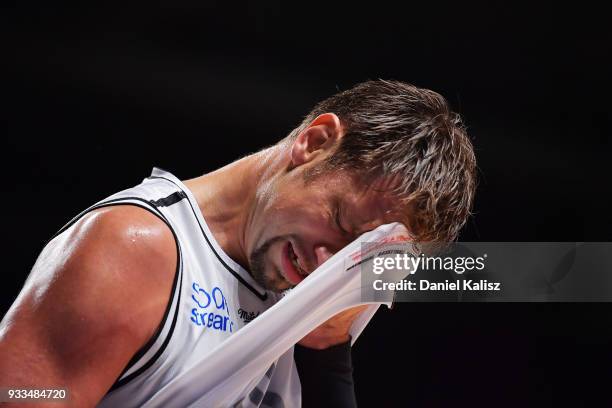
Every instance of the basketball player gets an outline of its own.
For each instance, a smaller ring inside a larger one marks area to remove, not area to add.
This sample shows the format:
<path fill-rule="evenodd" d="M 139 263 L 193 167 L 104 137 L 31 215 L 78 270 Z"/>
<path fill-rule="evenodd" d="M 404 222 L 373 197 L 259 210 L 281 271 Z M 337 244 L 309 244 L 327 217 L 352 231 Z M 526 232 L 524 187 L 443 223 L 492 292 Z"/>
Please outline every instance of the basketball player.
<path fill-rule="evenodd" d="M 361 234 L 387 222 L 399 221 L 406 225 L 416 240 L 453 241 L 470 212 L 475 188 L 475 160 L 472 145 L 458 117 L 439 94 L 401 82 L 380 80 L 365 82 L 320 102 L 296 129 L 277 144 L 203 176 L 182 182 L 170 173 L 157 169 L 138 186 L 115 194 L 84 211 L 61 229 L 42 251 L 22 291 L 0 325 L 0 387 L 67 387 L 71 406 L 156 406 L 155 393 L 192 365 L 279 300 L 283 292 L 299 284 L 320 264 Z M 234 397 L 236 406 L 355 405 L 350 361 L 349 328 L 361 309 L 356 308 L 338 315 L 312 332 L 284 356 L 266 372 L 258 386 Z"/>

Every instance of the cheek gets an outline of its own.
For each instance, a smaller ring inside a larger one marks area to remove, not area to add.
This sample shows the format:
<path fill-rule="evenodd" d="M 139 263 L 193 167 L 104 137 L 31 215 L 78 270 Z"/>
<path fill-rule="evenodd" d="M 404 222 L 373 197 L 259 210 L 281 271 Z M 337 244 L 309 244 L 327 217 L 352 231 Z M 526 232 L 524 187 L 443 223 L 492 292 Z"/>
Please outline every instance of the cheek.
<path fill-rule="evenodd" d="M 328 215 L 329 211 L 324 189 L 313 185 L 304 185 L 293 179 L 291 183 L 287 182 L 277 186 L 266 198 L 267 200 L 257 223 L 259 227 L 254 248 L 269 240 L 282 236 L 294 235 L 304 239 L 312 233 L 322 234 L 327 233 Z"/>
<path fill-rule="evenodd" d="M 295 226 L 304 215 L 300 212 L 299 207 L 289 200 L 278 200 L 269 204 L 262 212 L 257 223 L 258 227 L 256 231 L 252 250 L 256 249 L 260 246 L 272 239 L 296 233 L 295 232 Z"/>
<path fill-rule="evenodd" d="M 269 222 L 277 227 L 279 230 L 288 232 L 296 229 L 296 227 L 301 227 L 302 225 L 314 222 L 315 218 L 310 210 L 305 204 L 295 203 L 295 205 L 287 206 L 280 208 L 270 217 Z"/>
<path fill-rule="evenodd" d="M 281 190 L 270 207 L 271 207 L 266 222 L 271 222 L 282 225 L 294 223 L 300 223 L 304 220 L 311 220 L 317 216 L 318 208 L 321 208 L 322 204 L 320 198 L 315 194 L 304 186 L 300 186 L 300 188 L 293 188 Z"/>
<path fill-rule="evenodd" d="M 326 219 L 323 205 L 320 203 L 291 199 L 274 208 L 265 221 L 267 228 L 274 228 L 274 235 L 289 235 L 293 234 L 300 235 L 305 232 L 312 230 L 319 230 L 326 225 Z"/>

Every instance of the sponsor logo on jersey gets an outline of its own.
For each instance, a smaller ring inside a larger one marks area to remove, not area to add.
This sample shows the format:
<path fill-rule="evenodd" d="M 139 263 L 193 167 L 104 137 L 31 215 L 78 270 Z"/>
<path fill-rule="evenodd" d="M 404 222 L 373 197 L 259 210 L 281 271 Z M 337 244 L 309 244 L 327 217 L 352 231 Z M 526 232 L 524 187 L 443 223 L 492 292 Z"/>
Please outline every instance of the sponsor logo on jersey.
<path fill-rule="evenodd" d="M 255 319 L 262 312 L 250 312 L 240 308 L 238 312 L 239 317 L 246 323 L 248 323 Z"/>
<path fill-rule="evenodd" d="M 230 309 L 226 298 L 222 291 L 222 289 L 216 286 L 209 290 L 205 289 L 195 282 L 192 285 L 191 298 L 193 307 L 191 310 L 190 320 L 195 325 L 207 329 L 233 333 L 234 323 L 230 316 Z"/>

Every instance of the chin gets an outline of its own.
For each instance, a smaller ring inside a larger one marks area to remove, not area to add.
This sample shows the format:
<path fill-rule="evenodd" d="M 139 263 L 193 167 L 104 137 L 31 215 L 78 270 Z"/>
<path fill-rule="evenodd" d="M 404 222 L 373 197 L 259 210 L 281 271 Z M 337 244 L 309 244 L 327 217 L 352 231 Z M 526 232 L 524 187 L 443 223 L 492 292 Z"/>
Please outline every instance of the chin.
<path fill-rule="evenodd" d="M 277 293 L 281 293 L 294 286 L 287 282 L 272 260 L 282 248 L 281 244 L 286 240 L 282 236 L 271 239 L 267 241 L 252 252 L 249 258 L 249 271 L 251 275 L 261 286 L 267 290 L 272 291 Z"/>
<path fill-rule="evenodd" d="M 276 279 L 272 278 L 272 279 L 266 281 L 266 289 L 272 291 L 276 293 L 281 293 L 287 290 L 292 288 L 293 286 L 281 279 Z"/>

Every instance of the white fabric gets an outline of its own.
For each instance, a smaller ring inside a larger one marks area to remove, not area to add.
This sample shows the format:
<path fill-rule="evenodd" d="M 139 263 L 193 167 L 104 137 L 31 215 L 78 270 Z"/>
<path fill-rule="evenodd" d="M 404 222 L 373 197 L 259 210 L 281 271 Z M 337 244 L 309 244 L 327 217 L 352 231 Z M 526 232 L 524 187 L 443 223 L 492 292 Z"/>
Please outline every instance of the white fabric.
<path fill-rule="evenodd" d="M 167 220 L 175 232 L 179 243 L 181 264 L 177 278 L 177 288 L 172 296 L 168 315 L 153 346 L 121 377 L 124 381 L 140 369 L 139 374 L 108 394 L 100 403 L 101 407 L 130 406 L 160 407 L 301 406 L 301 389 L 293 357 L 293 345 L 316 327 L 342 310 L 365 303 L 371 303 L 352 326 L 351 333 L 354 342 L 382 303 L 391 305 L 391 297 L 379 299 L 375 302 L 362 302 L 360 267 L 347 268 L 361 257 L 361 243 L 382 241 L 408 236 L 404 226 L 397 223 L 385 225 L 365 234 L 329 259 L 295 288 L 281 296 L 263 290 L 248 273 L 224 253 L 210 232 L 191 192 L 174 176 L 155 168 L 152 176 L 139 185 L 103 200 L 100 205 L 113 200 L 147 206 L 133 197 L 154 201 L 180 191 L 187 197 L 171 205 L 156 208 Z"/>
<path fill-rule="evenodd" d="M 197 407 L 230 406 L 244 389 L 249 389 L 256 384 L 262 374 L 275 360 L 316 327 L 334 315 L 350 307 L 365 304 L 362 300 L 361 276 L 358 268 L 345 274 L 346 257 L 349 253 L 359 250 L 362 242 L 371 242 L 391 234 L 403 234 L 405 230 L 401 224 L 388 224 L 366 234 L 327 261 L 282 299 L 251 324 L 245 327 L 222 344 L 212 353 L 192 368 L 174 379 L 174 381 L 158 391 L 154 397 L 155 403 Z M 356 322 L 351 329 L 354 341 L 378 307 L 379 303 L 371 305 L 361 320 Z M 390 305 L 390 299 L 383 304 Z"/>

